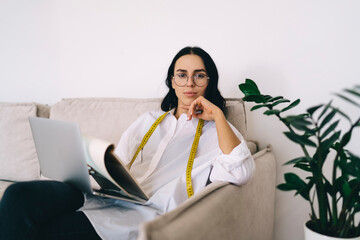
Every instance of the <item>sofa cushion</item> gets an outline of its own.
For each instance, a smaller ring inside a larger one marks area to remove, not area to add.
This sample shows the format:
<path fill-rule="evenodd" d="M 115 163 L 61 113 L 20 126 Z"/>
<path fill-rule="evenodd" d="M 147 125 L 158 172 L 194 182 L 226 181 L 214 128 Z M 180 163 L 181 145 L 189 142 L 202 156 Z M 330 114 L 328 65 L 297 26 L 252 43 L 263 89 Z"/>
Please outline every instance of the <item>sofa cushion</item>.
<path fill-rule="evenodd" d="M 116 144 L 119 140 L 121 135 L 128 126 L 146 111 L 157 109 L 159 109 L 160 103 L 159 99 L 135 99 L 113 98 L 77 98 L 75 99 L 64 99 L 51 107 L 50 114 L 50 118 L 55 119 L 76 122 L 80 125 L 82 134 L 106 140 Z"/>
<path fill-rule="evenodd" d="M 51 107 L 50 118 L 53 119 L 71 121 L 79 123 L 83 135 L 86 135 L 104 139 L 116 144 L 119 140 L 121 135 L 127 127 L 141 115 L 145 112 L 153 110 L 160 110 L 161 98 L 145 99 L 108 98 L 74 98 L 72 99 L 64 99 Z M 227 102 L 227 106 L 225 112 L 229 121 L 246 137 L 246 130 L 244 105 L 241 99 L 229 99 Z"/>
<path fill-rule="evenodd" d="M 30 127 L 28 119 L 29 116 L 36 116 L 37 108 L 34 103 L 0 103 L 0 167 L 0 179 L 17 181 L 39 179 L 39 165 Z"/>

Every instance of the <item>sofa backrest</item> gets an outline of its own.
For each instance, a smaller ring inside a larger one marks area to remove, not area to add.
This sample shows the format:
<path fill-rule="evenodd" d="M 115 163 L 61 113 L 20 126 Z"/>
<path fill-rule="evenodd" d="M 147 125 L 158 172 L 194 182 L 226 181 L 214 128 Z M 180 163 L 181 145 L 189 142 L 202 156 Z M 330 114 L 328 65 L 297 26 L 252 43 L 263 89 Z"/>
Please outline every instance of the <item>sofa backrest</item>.
<path fill-rule="evenodd" d="M 79 123 L 82 134 L 107 140 L 115 144 L 118 142 L 122 134 L 126 128 L 142 114 L 148 111 L 155 110 L 160 110 L 161 98 L 141 99 L 113 98 L 72 98 L 70 99 L 64 99 L 52 106 L 50 112 L 50 118 L 53 119 L 71 121 Z M 242 134 L 246 139 L 246 121 L 244 105 L 241 99 L 227 99 L 225 114 L 229 122 L 231 122 Z"/>
<path fill-rule="evenodd" d="M 137 99 L 115 98 L 76 98 L 72 99 L 64 99 L 51 106 L 32 103 L 0 103 L 0 180 L 8 180 L 17 181 L 39 179 L 40 173 L 38 161 L 28 119 L 29 116 L 36 116 L 55 119 L 71 121 L 79 123 L 81 129 L 83 134 L 104 139 L 116 144 L 119 140 L 124 130 L 137 118 L 146 111 L 156 110 L 160 109 L 161 99 Z M 246 119 L 244 105 L 241 99 L 227 99 L 227 103 L 225 114 L 227 118 L 242 134 L 246 138 Z M 256 149 L 253 143 L 249 142 L 248 145 L 250 149 Z"/>

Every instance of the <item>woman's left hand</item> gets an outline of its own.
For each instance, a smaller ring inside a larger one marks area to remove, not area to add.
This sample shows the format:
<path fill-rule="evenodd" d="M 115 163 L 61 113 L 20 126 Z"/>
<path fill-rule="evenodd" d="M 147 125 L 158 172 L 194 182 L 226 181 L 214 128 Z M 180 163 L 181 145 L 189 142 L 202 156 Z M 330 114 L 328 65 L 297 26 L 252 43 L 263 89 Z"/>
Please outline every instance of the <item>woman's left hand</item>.
<path fill-rule="evenodd" d="M 200 119 L 208 121 L 215 121 L 216 127 L 219 143 L 220 148 L 224 154 L 229 154 L 235 147 L 241 143 L 240 139 L 236 135 L 228 123 L 221 109 L 206 99 L 202 95 L 192 102 L 188 109 L 188 120 L 190 120 L 194 117 Z M 195 112 L 201 110 L 203 111 L 200 114 Z"/>
<path fill-rule="evenodd" d="M 215 116 L 220 112 L 222 113 L 222 112 L 219 107 L 218 107 L 212 103 L 202 96 L 199 97 L 193 101 L 189 107 L 187 115 L 188 119 L 189 120 L 190 120 L 194 117 L 195 118 L 202 119 L 207 121 L 211 121 L 215 120 Z"/>

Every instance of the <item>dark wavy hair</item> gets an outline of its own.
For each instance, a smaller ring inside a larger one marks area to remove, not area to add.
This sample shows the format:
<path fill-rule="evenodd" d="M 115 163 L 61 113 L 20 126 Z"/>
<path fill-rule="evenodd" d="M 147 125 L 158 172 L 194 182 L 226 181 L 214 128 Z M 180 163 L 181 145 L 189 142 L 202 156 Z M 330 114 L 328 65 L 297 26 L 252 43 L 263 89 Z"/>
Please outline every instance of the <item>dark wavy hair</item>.
<path fill-rule="evenodd" d="M 218 89 L 218 77 L 219 79 L 217 68 L 213 60 L 207 52 L 202 49 L 198 47 L 185 47 L 176 54 L 169 67 L 166 80 L 165 81 L 169 89 L 169 91 L 162 101 L 161 106 L 162 111 L 168 111 L 173 108 L 177 108 L 178 103 L 178 99 L 175 93 L 175 91 L 172 87 L 172 78 L 174 74 L 174 69 L 176 61 L 181 57 L 185 55 L 189 55 L 193 54 L 198 56 L 202 59 L 205 66 L 205 69 L 209 77 L 209 82 L 207 87 L 205 91 L 205 98 L 217 106 L 223 111 L 225 107 L 226 102 Z"/>

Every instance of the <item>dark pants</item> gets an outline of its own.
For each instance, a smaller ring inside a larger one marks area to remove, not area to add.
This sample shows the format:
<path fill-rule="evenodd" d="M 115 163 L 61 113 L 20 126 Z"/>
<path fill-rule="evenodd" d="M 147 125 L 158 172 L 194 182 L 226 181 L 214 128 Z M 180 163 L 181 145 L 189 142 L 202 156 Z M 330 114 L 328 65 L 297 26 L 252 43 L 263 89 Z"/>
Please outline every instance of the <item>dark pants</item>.
<path fill-rule="evenodd" d="M 65 183 L 54 181 L 31 181 L 29 182 L 22 182 L 11 185 L 6 190 L 0 203 L 0 240 L 12 239 L 16 240 L 25 239 L 59 239 L 63 240 L 70 239 L 75 239 L 79 240 L 84 239 L 91 240 L 100 238 L 83 212 L 75 211 L 84 205 L 84 196 L 80 191 Z"/>

